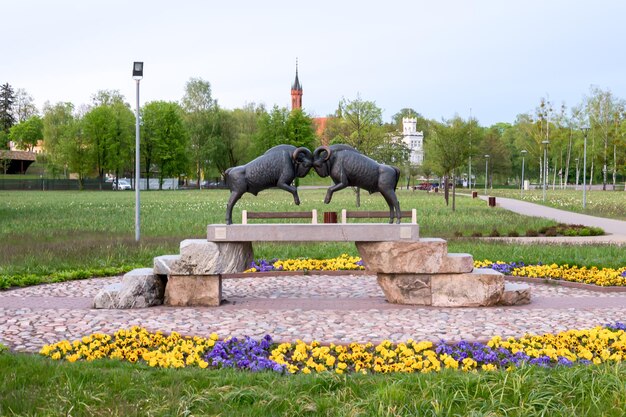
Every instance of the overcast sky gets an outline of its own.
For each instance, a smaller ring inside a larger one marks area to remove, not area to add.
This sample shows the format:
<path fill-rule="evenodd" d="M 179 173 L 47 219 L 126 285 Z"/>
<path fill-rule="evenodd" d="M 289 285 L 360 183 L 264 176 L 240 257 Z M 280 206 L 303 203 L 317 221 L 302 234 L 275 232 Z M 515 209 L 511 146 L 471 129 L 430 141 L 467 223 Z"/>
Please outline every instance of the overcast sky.
<path fill-rule="evenodd" d="M 289 107 L 297 56 L 305 111 L 316 117 L 332 114 L 341 98 L 372 100 L 383 109 L 385 122 L 403 107 L 410 107 L 429 118 L 469 117 L 470 110 L 483 126 L 499 122 L 513 122 L 517 114 L 534 110 L 541 97 L 547 97 L 558 107 L 563 101 L 569 107 L 580 102 L 592 84 L 611 91 L 619 98 L 626 98 L 626 23 L 626 1 L 537 0 L 343 1 L 284 1 L 106 0 L 2 0 L 2 52 L 0 60 L 0 83 L 27 90 L 40 109 L 45 101 L 68 101 L 78 105 L 90 103 L 93 94 L 102 89 L 118 89 L 130 103 L 135 103 L 135 84 L 131 77 L 132 61 L 145 61 L 140 104 L 155 100 L 180 101 L 186 81 L 195 76 L 211 82 L 214 97 L 222 107 L 232 109 L 252 102 Z"/>

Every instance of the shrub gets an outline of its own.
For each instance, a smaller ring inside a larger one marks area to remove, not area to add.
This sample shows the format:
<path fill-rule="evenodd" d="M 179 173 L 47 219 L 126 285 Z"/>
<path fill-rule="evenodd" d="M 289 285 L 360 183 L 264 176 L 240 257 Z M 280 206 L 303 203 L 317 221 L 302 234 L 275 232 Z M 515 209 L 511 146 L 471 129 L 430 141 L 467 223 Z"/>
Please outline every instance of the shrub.
<path fill-rule="evenodd" d="M 579 236 L 591 236 L 591 230 L 588 228 L 582 228 L 584 229 L 580 229 L 578 233 Z"/>
<path fill-rule="evenodd" d="M 511 230 L 508 234 L 509 237 L 519 237 L 519 233 L 517 231 L 513 230 L 512 232 Z"/>
<path fill-rule="evenodd" d="M 501 236 L 498 230 L 494 228 L 489 235 L 491 237 L 499 237 Z"/>
<path fill-rule="evenodd" d="M 474 237 L 482 237 L 482 233 L 480 232 L 473 232 L 471 236 Z"/>
<path fill-rule="evenodd" d="M 532 229 L 528 229 L 530 230 L 527 230 L 525 235 L 528 237 L 535 237 L 539 235 L 539 234 L 536 230 Z"/>
<path fill-rule="evenodd" d="M 463 237 L 463 232 L 459 231 L 455 231 L 454 234 L 455 237 Z"/>
<path fill-rule="evenodd" d="M 545 233 L 545 236 L 557 236 L 557 229 L 553 227 L 549 227 L 544 233 Z"/>

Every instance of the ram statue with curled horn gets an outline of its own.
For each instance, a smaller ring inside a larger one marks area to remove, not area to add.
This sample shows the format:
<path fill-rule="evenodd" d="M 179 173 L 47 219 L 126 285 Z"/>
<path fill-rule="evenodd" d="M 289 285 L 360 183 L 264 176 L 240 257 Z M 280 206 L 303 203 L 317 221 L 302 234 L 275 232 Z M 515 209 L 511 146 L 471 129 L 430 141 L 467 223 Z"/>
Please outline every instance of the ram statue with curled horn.
<path fill-rule="evenodd" d="M 320 177 L 326 177 L 330 176 L 335 184 L 328 188 L 324 203 L 330 203 L 333 193 L 350 186 L 366 189 L 369 193 L 380 192 L 389 206 L 390 216 L 389 223 L 393 223 L 394 217 L 399 224 L 401 220 L 401 211 L 395 191 L 400 175 L 400 171 L 397 167 L 381 164 L 360 153 L 353 147 L 343 144 L 338 144 L 329 146 L 319 146 L 313 153 L 313 168 Z"/>
<path fill-rule="evenodd" d="M 291 184 L 296 177 L 305 177 L 311 168 L 313 160 L 311 151 L 305 147 L 298 147 L 291 145 L 278 145 L 268 150 L 262 155 L 244 165 L 230 168 L 225 171 L 225 181 L 231 193 L 227 204 L 226 217 L 226 224 L 232 224 L 232 212 L 234 204 L 247 192 L 256 195 L 263 190 L 275 187 L 285 190 L 292 194 L 296 205 L 300 204 L 297 188 Z"/>

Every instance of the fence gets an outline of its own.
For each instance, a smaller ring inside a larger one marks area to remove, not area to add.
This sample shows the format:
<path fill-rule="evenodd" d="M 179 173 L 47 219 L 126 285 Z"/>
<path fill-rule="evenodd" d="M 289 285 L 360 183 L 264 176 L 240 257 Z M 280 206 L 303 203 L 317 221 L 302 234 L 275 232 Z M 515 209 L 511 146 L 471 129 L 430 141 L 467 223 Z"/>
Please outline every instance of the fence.
<path fill-rule="evenodd" d="M 34 179 L 18 179 L 14 178 L 6 179 L 0 179 L 0 190 L 55 190 L 80 190 L 79 181 L 76 179 L 48 179 L 44 178 Z M 86 179 L 82 182 L 84 190 L 112 190 L 113 183 L 107 182 L 100 184 L 99 179 Z M 178 189 L 178 179 L 174 178 L 164 179 L 163 185 L 163 189 Z M 158 179 L 150 179 L 150 190 L 159 190 L 159 184 Z M 140 183 L 140 190 L 146 190 L 146 181 L 143 177 Z"/>

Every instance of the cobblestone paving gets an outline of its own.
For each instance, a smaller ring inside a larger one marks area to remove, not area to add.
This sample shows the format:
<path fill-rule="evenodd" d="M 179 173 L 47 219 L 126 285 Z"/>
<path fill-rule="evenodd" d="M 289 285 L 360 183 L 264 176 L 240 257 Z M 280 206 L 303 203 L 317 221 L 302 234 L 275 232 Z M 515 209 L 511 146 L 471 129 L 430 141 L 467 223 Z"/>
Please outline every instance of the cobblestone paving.
<path fill-rule="evenodd" d="M 118 329 L 138 325 L 153 331 L 177 331 L 186 335 L 206 335 L 215 331 L 222 337 L 248 335 L 258 338 L 270 333 L 276 341 L 299 339 L 341 343 L 391 340 L 397 342 L 409 339 L 438 341 L 485 340 L 495 335 L 519 337 L 526 333 L 556 332 L 572 328 L 585 328 L 617 321 L 626 321 L 626 293 L 604 293 L 581 289 L 541 284 L 531 284 L 533 301 L 529 306 L 480 308 L 441 308 L 392 305 L 386 302 L 374 276 L 363 275 L 345 276 L 326 276 L 322 275 L 227 279 L 223 281 L 223 297 L 229 301 L 220 307 L 176 308 L 164 306 L 133 310 L 96 310 L 90 308 L 93 297 L 104 285 L 119 281 L 120 277 L 100 278 L 31 287 L 0 292 L 0 341 L 17 351 L 36 352 L 45 344 L 65 339 L 73 340 L 95 332 L 112 333 Z"/>

